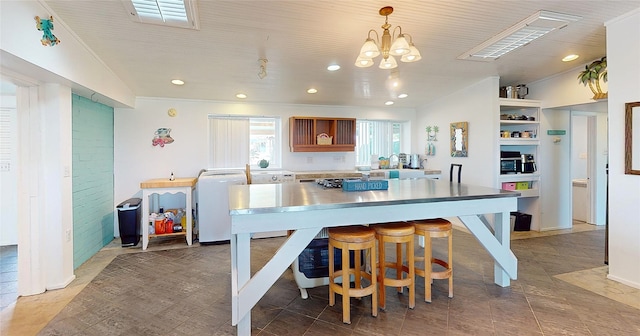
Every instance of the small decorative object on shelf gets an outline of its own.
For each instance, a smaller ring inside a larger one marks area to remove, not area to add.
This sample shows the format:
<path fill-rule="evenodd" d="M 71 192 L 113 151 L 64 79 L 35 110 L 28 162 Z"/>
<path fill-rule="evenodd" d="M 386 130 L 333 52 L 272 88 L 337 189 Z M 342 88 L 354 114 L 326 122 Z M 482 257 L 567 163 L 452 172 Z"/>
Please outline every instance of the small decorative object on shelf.
<path fill-rule="evenodd" d="M 320 145 L 331 145 L 333 137 L 326 134 L 327 133 L 322 133 L 317 135 L 317 144 Z"/>
<path fill-rule="evenodd" d="M 607 60 L 606 55 L 599 60 L 595 60 L 590 64 L 585 66 L 585 70 L 579 73 L 578 79 L 582 84 L 586 85 L 588 84 L 590 89 L 594 93 L 593 100 L 606 99 L 608 96 L 608 92 L 603 92 L 600 85 L 600 80 L 606 83 L 608 78 L 607 69 Z M 593 87 L 595 82 L 595 88 Z"/>
<path fill-rule="evenodd" d="M 169 179 L 170 181 L 174 181 L 175 179 L 174 173 L 172 171 Z"/>
<path fill-rule="evenodd" d="M 258 164 L 260 168 L 267 168 L 269 165 L 269 161 L 264 159 L 260 160 Z"/>

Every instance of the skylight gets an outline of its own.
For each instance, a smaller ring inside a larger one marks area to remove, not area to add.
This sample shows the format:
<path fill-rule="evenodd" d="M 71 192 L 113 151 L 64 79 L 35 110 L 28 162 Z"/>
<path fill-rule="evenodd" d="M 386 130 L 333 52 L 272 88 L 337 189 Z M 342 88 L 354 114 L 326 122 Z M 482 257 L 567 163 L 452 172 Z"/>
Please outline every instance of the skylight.
<path fill-rule="evenodd" d="M 198 29 L 199 25 L 197 14 L 197 9 L 195 0 L 131 0 L 123 2 L 131 16 L 132 20 L 143 23 L 156 24 L 183 28 Z"/>

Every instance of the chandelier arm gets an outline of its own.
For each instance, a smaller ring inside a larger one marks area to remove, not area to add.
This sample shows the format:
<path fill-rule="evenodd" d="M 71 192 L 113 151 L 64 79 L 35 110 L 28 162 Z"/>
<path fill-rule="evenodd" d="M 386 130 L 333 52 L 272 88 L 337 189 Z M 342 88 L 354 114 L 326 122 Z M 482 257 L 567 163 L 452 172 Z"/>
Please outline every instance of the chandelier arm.
<path fill-rule="evenodd" d="M 403 33 L 402 34 L 402 30 L 401 26 L 396 26 L 393 30 L 393 32 L 392 36 L 401 36 Z M 397 35 L 396 34 L 396 30 L 399 30 L 399 34 Z"/>
<path fill-rule="evenodd" d="M 381 43 L 378 41 L 380 41 L 379 36 L 376 30 L 372 29 L 370 31 L 369 29 L 368 35 L 368 39 L 371 39 L 371 34 L 372 32 L 375 33 L 376 38 L 375 40 L 377 44 Z"/>

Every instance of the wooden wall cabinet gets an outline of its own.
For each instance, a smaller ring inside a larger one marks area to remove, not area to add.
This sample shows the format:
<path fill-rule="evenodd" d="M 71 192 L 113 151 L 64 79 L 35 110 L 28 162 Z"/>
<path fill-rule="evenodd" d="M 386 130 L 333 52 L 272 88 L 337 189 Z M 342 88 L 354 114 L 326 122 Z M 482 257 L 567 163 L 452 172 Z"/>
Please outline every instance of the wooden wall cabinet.
<path fill-rule="evenodd" d="M 314 117 L 298 117 L 294 116 L 289 118 L 289 132 L 290 150 L 293 152 L 346 152 L 355 150 L 356 130 L 356 118 L 336 118 Z M 317 144 L 317 135 L 324 133 L 332 137 L 331 144 Z"/>

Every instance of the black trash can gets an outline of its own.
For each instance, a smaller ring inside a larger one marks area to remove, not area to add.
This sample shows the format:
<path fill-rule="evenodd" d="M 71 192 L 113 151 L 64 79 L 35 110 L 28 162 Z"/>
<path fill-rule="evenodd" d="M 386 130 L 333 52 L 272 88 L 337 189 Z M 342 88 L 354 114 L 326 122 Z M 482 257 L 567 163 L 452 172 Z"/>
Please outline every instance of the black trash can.
<path fill-rule="evenodd" d="M 511 212 L 511 217 L 515 217 L 514 230 L 515 231 L 530 231 L 531 222 L 532 218 L 532 215 L 524 213 L 518 212 Z"/>
<path fill-rule="evenodd" d="M 117 206 L 118 214 L 119 229 L 122 247 L 129 247 L 136 246 L 140 240 L 140 231 L 141 211 L 140 207 L 142 199 L 138 198 L 131 198 L 121 203 Z"/>

